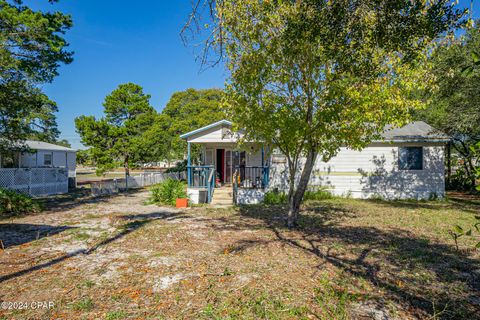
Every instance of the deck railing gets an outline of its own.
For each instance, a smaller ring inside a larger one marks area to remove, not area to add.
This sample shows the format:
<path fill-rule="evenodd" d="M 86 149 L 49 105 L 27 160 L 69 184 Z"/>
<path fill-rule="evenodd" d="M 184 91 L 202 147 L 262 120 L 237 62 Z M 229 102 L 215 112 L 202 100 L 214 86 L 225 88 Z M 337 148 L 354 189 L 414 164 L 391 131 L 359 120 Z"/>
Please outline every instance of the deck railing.
<path fill-rule="evenodd" d="M 269 182 L 269 166 L 235 166 L 236 176 L 236 181 L 239 188 L 263 189 L 267 187 Z"/>
<path fill-rule="evenodd" d="M 215 185 L 215 170 L 214 166 L 187 166 L 187 179 L 189 188 L 193 188 L 206 189 L 207 191 L 207 202 L 210 203 L 213 196 Z"/>
<path fill-rule="evenodd" d="M 187 167 L 187 174 L 188 186 L 192 188 L 207 188 L 208 186 L 208 182 L 209 176 L 211 171 L 214 171 L 214 166 L 191 166 Z"/>

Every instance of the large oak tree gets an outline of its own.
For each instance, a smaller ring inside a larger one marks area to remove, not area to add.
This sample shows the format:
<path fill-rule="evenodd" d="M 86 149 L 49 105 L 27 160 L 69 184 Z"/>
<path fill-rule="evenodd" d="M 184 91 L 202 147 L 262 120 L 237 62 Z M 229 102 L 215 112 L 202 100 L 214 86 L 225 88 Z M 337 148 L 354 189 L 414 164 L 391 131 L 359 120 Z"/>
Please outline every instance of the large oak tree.
<path fill-rule="evenodd" d="M 167 161 L 174 160 L 183 159 L 187 146 L 186 142 L 180 138 L 180 134 L 202 127 L 211 123 L 225 118 L 226 116 L 221 107 L 221 100 L 224 92 L 221 89 L 188 89 L 174 93 L 161 113 L 156 118 L 155 122 L 152 126 L 146 133 L 146 141 L 144 157 L 152 161 L 167 160 Z M 199 154 L 199 150 L 198 146 L 193 146 L 192 153 L 194 157 Z"/>
<path fill-rule="evenodd" d="M 478 26 L 466 29 L 465 34 L 445 42 L 435 50 L 431 58 L 433 66 L 432 70 L 435 76 L 435 83 L 438 89 L 430 95 L 431 101 L 427 109 L 417 112 L 416 117 L 427 121 L 440 130 L 446 133 L 453 138 L 453 147 L 459 156 L 461 164 L 457 171 L 457 176 L 453 179 L 451 187 L 472 189 L 475 185 L 476 171 L 480 169 L 480 143 L 480 30 Z"/>
<path fill-rule="evenodd" d="M 316 159 L 328 161 L 343 147 L 360 150 L 377 138 L 387 124 L 399 126 L 406 122 L 412 109 L 423 107 L 423 101 L 417 100 L 416 91 L 430 87 L 431 79 L 425 58 L 430 45 L 442 33 L 449 31 L 464 14 L 451 6 L 450 1 L 360 0 L 334 0 L 330 1 L 308 0 L 241 0 L 216 1 L 216 42 L 221 44 L 230 74 L 227 84 L 228 99 L 226 105 L 237 128 L 245 129 L 245 139 L 261 141 L 281 150 L 287 158 L 290 179 L 288 225 L 292 228 L 296 223 L 300 205 Z"/>

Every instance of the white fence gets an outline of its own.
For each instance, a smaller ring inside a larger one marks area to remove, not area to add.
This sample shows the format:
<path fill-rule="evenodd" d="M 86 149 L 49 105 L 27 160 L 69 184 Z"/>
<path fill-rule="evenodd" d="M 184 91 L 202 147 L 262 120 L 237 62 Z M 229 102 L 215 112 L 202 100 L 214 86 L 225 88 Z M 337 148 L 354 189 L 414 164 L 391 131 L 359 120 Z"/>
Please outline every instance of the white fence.
<path fill-rule="evenodd" d="M 33 196 L 44 196 L 64 193 L 68 193 L 68 170 L 64 168 L 2 168 L 0 171 L 0 187 L 10 189 L 15 191 Z"/>
<path fill-rule="evenodd" d="M 186 176 L 185 172 L 173 173 L 149 172 L 151 173 L 144 173 L 137 176 L 130 176 L 128 179 L 128 183 L 126 183 L 126 178 L 118 179 L 98 181 L 91 183 L 91 189 L 92 195 L 96 196 L 112 194 L 117 193 L 121 190 L 130 189 L 141 188 L 152 185 L 160 183 L 164 181 L 169 178 L 177 180 L 185 180 Z"/>

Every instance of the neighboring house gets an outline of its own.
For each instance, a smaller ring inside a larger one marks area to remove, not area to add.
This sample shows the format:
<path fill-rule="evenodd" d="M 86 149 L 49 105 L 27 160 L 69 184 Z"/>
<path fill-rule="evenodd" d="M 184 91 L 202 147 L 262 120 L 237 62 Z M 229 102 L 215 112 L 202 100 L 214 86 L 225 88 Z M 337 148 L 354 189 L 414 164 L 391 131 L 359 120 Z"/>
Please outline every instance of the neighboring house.
<path fill-rule="evenodd" d="M 0 187 L 6 187 L 35 195 L 44 195 L 68 192 L 68 187 L 75 187 L 76 183 L 76 150 L 69 148 L 45 142 L 28 140 L 23 143 L 30 151 L 20 151 L 14 150 L 4 154 L 0 154 Z"/>
<path fill-rule="evenodd" d="M 450 139 L 424 122 L 413 122 L 401 128 L 386 129 L 382 136 L 382 140 L 375 141 L 361 151 L 356 151 L 341 147 L 339 154 L 326 163 L 317 158 L 309 183 L 309 189 L 324 188 L 336 195 L 364 198 L 380 197 L 387 199 L 426 199 L 445 196 L 445 171 L 444 162 L 445 148 Z M 192 202 L 211 202 L 219 192 L 218 185 L 222 186 L 221 190 L 229 188 L 237 203 L 257 203 L 262 201 L 265 192 L 271 190 L 288 191 L 288 170 L 285 156 L 275 150 L 270 151 L 259 142 L 244 143 L 242 151 L 238 149 L 238 141 L 242 134 L 231 132 L 232 122 L 223 120 L 190 132 L 180 136 L 188 142 L 188 193 Z M 201 158 L 199 165 L 193 165 L 190 156 L 190 144 L 201 145 Z"/>

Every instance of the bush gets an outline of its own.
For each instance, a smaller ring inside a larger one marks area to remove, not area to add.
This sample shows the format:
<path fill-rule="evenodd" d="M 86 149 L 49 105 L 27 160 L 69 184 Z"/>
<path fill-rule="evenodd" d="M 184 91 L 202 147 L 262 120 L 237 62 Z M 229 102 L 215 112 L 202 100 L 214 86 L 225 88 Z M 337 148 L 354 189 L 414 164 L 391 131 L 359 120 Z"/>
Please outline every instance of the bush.
<path fill-rule="evenodd" d="M 264 204 L 270 205 L 274 205 L 285 204 L 288 202 L 287 195 L 286 193 L 280 192 L 278 190 L 274 190 L 266 193 L 264 199 Z M 303 199 L 304 201 L 313 200 L 318 200 L 316 201 L 330 199 L 334 198 L 331 192 L 323 188 L 317 190 L 311 191 L 306 191 Z"/>
<path fill-rule="evenodd" d="M 330 191 L 320 188 L 322 189 L 320 189 L 313 191 L 307 191 L 305 192 L 303 200 L 305 201 L 310 200 L 318 200 L 316 201 L 331 199 L 334 197 Z"/>
<path fill-rule="evenodd" d="M 162 183 L 155 185 L 150 188 L 151 194 L 151 202 L 156 203 L 175 206 L 177 198 L 187 198 L 186 189 L 186 185 L 183 181 L 175 180 L 170 178 Z"/>
<path fill-rule="evenodd" d="M 473 188 L 471 180 L 466 172 L 464 168 L 460 167 L 458 168 L 457 168 L 455 172 L 451 175 L 450 180 L 447 186 L 448 191 L 449 190 L 464 191 L 469 191 L 473 189 Z"/>
<path fill-rule="evenodd" d="M 28 196 L 11 190 L 0 188 L 0 216 L 9 216 L 40 211 L 41 207 L 35 200 Z"/>
<path fill-rule="evenodd" d="M 265 193 L 264 200 L 264 204 L 271 205 L 276 205 L 283 204 L 287 203 L 287 195 L 284 193 L 277 190 L 273 190 L 275 191 L 270 191 Z"/>
<path fill-rule="evenodd" d="M 167 169 L 166 172 L 167 173 L 185 172 L 186 172 L 187 168 L 187 160 L 183 160 L 185 161 L 177 162 L 175 166 L 175 167 Z"/>

